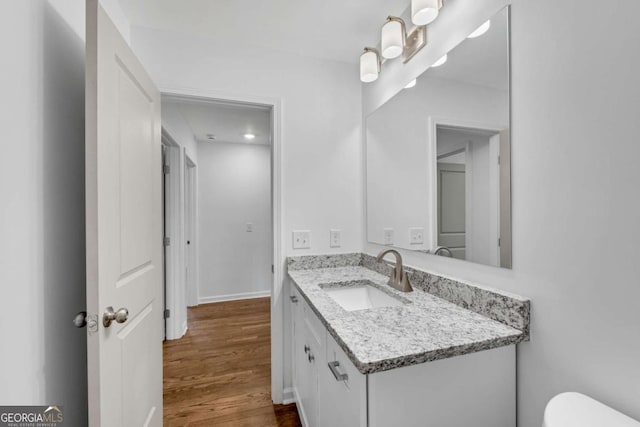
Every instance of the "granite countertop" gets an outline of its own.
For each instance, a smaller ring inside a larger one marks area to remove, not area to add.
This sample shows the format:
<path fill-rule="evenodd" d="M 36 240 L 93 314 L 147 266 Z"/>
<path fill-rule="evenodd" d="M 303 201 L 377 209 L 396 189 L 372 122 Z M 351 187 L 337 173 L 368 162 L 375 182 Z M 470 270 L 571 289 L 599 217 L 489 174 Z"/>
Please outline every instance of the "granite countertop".
<path fill-rule="evenodd" d="M 399 292 L 387 285 L 388 277 L 361 266 L 346 266 L 334 268 L 324 268 L 289 271 L 289 276 L 302 295 L 333 337 L 361 373 L 368 374 L 514 344 L 529 338 L 526 333 L 418 289 L 408 293 Z M 407 301 L 402 306 L 384 307 L 347 312 L 318 285 L 360 280 L 369 280 L 387 292 Z"/>

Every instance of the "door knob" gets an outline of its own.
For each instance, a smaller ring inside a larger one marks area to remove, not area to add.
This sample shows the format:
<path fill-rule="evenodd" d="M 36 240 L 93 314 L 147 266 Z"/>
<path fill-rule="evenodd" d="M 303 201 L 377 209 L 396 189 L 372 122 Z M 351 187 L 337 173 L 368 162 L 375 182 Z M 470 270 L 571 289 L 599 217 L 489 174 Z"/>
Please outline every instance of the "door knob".
<path fill-rule="evenodd" d="M 74 326 L 78 328 L 82 328 L 86 326 L 87 324 L 86 319 L 87 315 L 88 314 L 84 311 L 77 313 L 73 320 Z"/>
<path fill-rule="evenodd" d="M 103 323 L 104 327 L 109 327 L 114 320 L 118 323 L 124 323 L 128 318 L 128 310 L 125 308 L 121 308 L 115 312 L 112 306 L 108 306 L 103 314 Z"/>

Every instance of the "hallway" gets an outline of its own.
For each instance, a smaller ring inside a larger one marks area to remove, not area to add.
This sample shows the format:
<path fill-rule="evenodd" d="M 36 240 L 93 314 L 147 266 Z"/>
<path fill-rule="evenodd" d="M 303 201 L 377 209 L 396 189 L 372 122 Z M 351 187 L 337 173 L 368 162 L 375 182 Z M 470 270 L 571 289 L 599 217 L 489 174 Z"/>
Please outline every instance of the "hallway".
<path fill-rule="evenodd" d="M 181 340 L 165 341 L 163 348 L 164 384 L 164 424 L 169 427 L 196 426 L 245 426 L 266 427 L 271 426 L 288 427 L 301 426 L 295 405 L 272 405 L 270 391 L 270 298 L 244 300 L 209 304 L 189 309 L 189 330 Z"/>

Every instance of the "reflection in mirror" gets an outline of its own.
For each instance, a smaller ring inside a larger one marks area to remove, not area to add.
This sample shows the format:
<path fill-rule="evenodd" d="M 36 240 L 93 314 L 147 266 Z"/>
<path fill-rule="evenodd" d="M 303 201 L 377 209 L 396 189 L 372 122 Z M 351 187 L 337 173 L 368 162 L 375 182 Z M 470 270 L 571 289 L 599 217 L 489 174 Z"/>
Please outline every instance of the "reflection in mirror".
<path fill-rule="evenodd" d="M 416 80 L 416 84 L 401 91 L 369 116 L 366 121 L 367 238 L 369 242 L 442 255 L 478 263 L 511 268 L 510 206 L 509 65 L 509 13 L 506 7 L 492 18 L 485 33 L 475 38 L 468 38 L 447 54 L 447 61 L 437 68 L 432 66 Z"/>

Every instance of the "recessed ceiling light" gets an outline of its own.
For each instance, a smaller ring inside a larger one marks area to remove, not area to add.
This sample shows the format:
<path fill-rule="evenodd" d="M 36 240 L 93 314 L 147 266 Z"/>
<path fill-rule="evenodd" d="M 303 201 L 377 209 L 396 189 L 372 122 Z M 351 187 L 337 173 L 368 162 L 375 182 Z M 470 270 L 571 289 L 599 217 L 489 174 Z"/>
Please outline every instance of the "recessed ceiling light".
<path fill-rule="evenodd" d="M 252 140 L 255 139 L 256 135 L 251 133 L 245 133 L 244 136 L 244 138 L 248 140 Z"/>
<path fill-rule="evenodd" d="M 471 38 L 470 39 L 479 37 L 486 33 L 490 28 L 491 24 L 491 20 L 488 20 L 479 27 L 468 36 L 467 38 Z"/>
<path fill-rule="evenodd" d="M 416 86 L 417 81 L 418 80 L 414 79 L 412 81 L 408 83 L 405 87 L 405 89 L 412 88 Z"/>
<path fill-rule="evenodd" d="M 447 61 L 448 57 L 448 56 L 446 53 L 445 55 L 435 62 L 431 67 L 438 67 L 442 65 Z"/>

